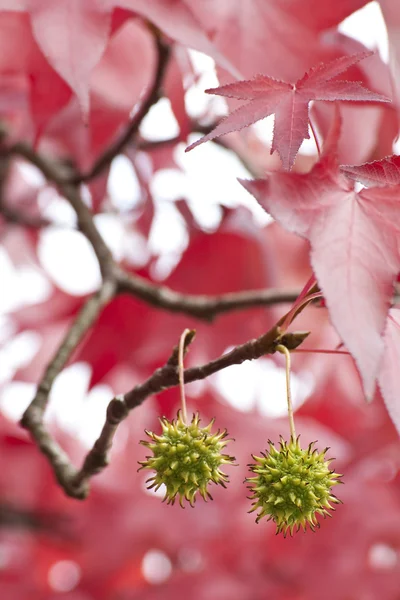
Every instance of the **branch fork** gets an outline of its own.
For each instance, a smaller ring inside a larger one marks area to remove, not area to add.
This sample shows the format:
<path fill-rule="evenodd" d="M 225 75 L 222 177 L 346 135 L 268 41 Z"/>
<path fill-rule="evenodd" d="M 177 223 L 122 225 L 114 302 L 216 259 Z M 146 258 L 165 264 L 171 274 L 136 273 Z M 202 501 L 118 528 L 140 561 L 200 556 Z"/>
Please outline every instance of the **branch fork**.
<path fill-rule="evenodd" d="M 116 264 L 110 251 L 96 227 L 92 213 L 83 200 L 80 191 L 80 184 L 89 181 L 104 171 L 115 157 L 133 140 L 137 137 L 142 120 L 161 95 L 163 79 L 171 50 L 157 34 L 158 61 L 152 87 L 122 136 L 100 156 L 89 172 L 79 173 L 64 163 L 50 159 L 37 151 L 23 141 L 7 146 L 5 138 L 1 140 L 0 157 L 6 165 L 12 157 L 20 157 L 37 167 L 49 183 L 55 186 L 71 205 L 77 215 L 78 227 L 90 243 L 96 255 L 102 275 L 102 282 L 98 291 L 85 302 L 43 375 L 34 398 L 21 419 L 21 426 L 28 430 L 32 438 L 51 466 L 58 482 L 68 496 L 82 500 L 89 494 L 91 478 L 102 471 L 108 464 L 113 440 L 120 423 L 128 417 L 129 413 L 151 395 L 179 384 L 179 347 L 174 348 L 169 359 L 145 381 L 123 395 L 110 401 L 101 433 L 79 468 L 74 467 L 67 455 L 52 436 L 43 420 L 54 380 L 71 358 L 72 354 L 88 331 L 96 322 L 104 307 L 120 293 L 129 293 L 157 308 L 180 313 L 206 321 L 212 321 L 216 316 L 225 312 L 244 309 L 255 306 L 269 306 L 284 302 L 293 303 L 298 296 L 298 290 L 253 290 L 214 296 L 183 294 L 124 271 Z M 276 326 L 258 338 L 238 346 L 229 352 L 203 365 L 182 370 L 183 383 L 204 379 L 222 369 L 275 352 L 279 344 L 283 344 L 289 349 L 294 349 L 307 337 L 308 332 L 287 333 L 282 331 L 282 319 Z M 183 353 L 187 351 L 194 338 L 195 332 L 190 330 L 184 338 Z"/>

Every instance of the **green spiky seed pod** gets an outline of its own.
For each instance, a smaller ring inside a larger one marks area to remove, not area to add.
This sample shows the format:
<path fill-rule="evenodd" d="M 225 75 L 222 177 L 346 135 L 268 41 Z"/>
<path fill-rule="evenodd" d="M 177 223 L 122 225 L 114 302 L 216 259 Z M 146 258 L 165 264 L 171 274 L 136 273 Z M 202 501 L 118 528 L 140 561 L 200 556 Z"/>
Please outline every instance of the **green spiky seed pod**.
<path fill-rule="evenodd" d="M 302 449 L 298 438 L 287 443 L 281 438 L 279 451 L 269 440 L 269 451 L 259 457 L 252 455 L 256 463 L 249 465 L 250 470 L 256 475 L 247 479 L 252 494 L 250 499 L 254 500 L 251 512 L 261 509 L 256 518 L 257 523 L 266 515 L 277 524 L 276 534 L 282 532 L 285 537 L 289 531 L 291 535 L 302 527 L 305 532 L 308 525 L 313 532 L 319 525 L 315 515 L 330 516 L 329 510 L 334 510 L 332 504 L 341 503 L 331 492 L 331 487 L 339 483 L 340 475 L 329 469 L 329 464 L 333 459 L 325 460 L 326 449 L 320 453 L 313 447 L 315 442 L 311 443 L 307 449 Z"/>
<path fill-rule="evenodd" d="M 155 471 L 155 475 L 145 482 L 150 484 L 148 488 L 158 490 L 163 483 L 166 488 L 164 500 L 173 505 L 177 496 L 182 507 L 184 498 L 194 507 L 197 491 L 205 501 L 212 497 L 207 488 L 211 482 L 223 486 L 229 481 L 228 476 L 219 468 L 224 464 L 232 464 L 235 459 L 227 454 L 221 454 L 228 441 L 226 430 L 212 434 L 211 429 L 214 423 L 214 418 L 206 428 L 199 427 L 200 419 L 198 414 L 194 414 L 189 426 L 184 422 L 180 410 L 176 419 L 171 421 L 165 418 L 160 419 L 162 430 L 161 436 L 145 431 L 152 441 L 140 441 L 152 451 L 153 455 L 140 462 L 140 469 L 151 469 Z"/>

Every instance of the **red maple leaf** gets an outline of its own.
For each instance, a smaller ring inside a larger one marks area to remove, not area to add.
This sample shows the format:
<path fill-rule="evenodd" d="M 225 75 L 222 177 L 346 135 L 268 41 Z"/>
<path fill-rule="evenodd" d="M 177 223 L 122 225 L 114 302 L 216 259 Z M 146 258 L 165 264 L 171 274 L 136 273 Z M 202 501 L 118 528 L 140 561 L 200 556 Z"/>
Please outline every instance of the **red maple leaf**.
<path fill-rule="evenodd" d="M 238 77 L 238 72 L 225 57 L 220 54 L 202 30 L 200 24 L 191 11 L 183 2 L 175 2 L 173 8 L 163 0 L 104 0 L 100 2 L 96 0 L 57 0 L 0 0 L 0 11 L 28 12 L 30 18 L 33 35 L 43 54 L 49 63 L 71 88 L 77 97 L 84 116 L 88 116 L 90 105 L 90 82 L 93 71 L 105 52 L 112 30 L 112 16 L 114 8 L 120 7 L 136 13 L 158 26 L 174 39 L 208 53 L 233 75 Z"/>
<path fill-rule="evenodd" d="M 68 84 L 78 97 L 83 113 L 87 115 L 89 108 L 89 83 L 91 74 L 104 52 L 108 41 L 111 25 L 111 12 L 110 7 L 99 5 L 96 0 L 89 0 L 83 3 L 78 0 L 61 0 L 55 3 L 50 0 L 39 0 L 35 2 L 28 0 L 18 0 L 11 2 L 7 0 L 0 0 L 0 10 L 25 11 L 29 13 L 31 20 L 32 31 L 37 43 L 51 66 Z"/>
<path fill-rule="evenodd" d="M 367 0 L 342 0 L 330 3 L 328 10 L 326 3 L 315 0 L 289 0 L 278 2 L 274 0 L 231 0 L 227 1 L 203 0 L 181 0 L 190 10 L 201 25 L 203 31 L 210 35 L 213 43 L 220 53 L 234 65 L 242 75 L 238 79 L 248 79 L 256 73 L 267 73 L 272 77 L 289 81 L 294 81 L 313 65 L 321 61 L 328 61 L 344 54 L 350 54 L 359 50 L 346 51 L 332 38 L 333 29 L 347 17 L 367 3 Z M 221 85 L 228 82 L 220 61 L 216 58 L 218 76 Z M 172 1 L 168 7 L 169 22 L 180 21 L 171 17 Z M 181 43 L 185 44 L 181 31 L 179 37 L 170 36 Z M 165 24 L 157 25 L 169 35 Z M 324 33 L 329 30 L 329 41 Z M 208 54 L 207 49 L 196 48 Z M 147 6 L 154 6 L 154 1 Z"/>
<path fill-rule="evenodd" d="M 360 182 L 367 187 L 372 186 L 390 186 L 400 184 L 400 156 L 396 155 L 392 155 L 376 161 L 359 165 L 341 165 L 341 171 L 346 174 L 349 178 Z"/>
<path fill-rule="evenodd" d="M 333 60 L 327 63 L 322 63 L 314 67 L 295 83 L 284 82 L 264 75 L 257 75 L 253 79 L 241 81 L 216 88 L 204 90 L 208 93 L 248 101 L 225 118 L 208 134 L 188 147 L 187 152 L 202 143 L 228 133 L 242 129 L 270 115 L 275 113 L 275 124 L 271 152 L 278 151 L 285 169 L 290 170 L 303 140 L 309 138 L 308 126 L 309 122 L 309 103 L 314 100 L 337 101 L 335 100 L 389 102 L 389 98 L 366 89 L 360 82 L 333 79 L 351 66 L 374 53 L 372 52 L 363 52 Z"/>
<path fill-rule="evenodd" d="M 337 121 L 328 141 L 327 149 L 321 159 L 308 174 L 282 173 L 271 174 L 268 179 L 240 182 L 283 227 L 308 239 L 311 244 L 311 262 L 319 284 L 323 292 L 333 325 L 355 359 L 363 380 L 365 393 L 370 399 L 373 395 L 380 362 L 384 349 L 383 334 L 393 292 L 393 283 L 400 268 L 400 251 L 398 241 L 400 230 L 400 186 L 370 189 L 356 193 L 351 182 L 340 172 L 337 161 L 336 148 L 340 125 Z"/>

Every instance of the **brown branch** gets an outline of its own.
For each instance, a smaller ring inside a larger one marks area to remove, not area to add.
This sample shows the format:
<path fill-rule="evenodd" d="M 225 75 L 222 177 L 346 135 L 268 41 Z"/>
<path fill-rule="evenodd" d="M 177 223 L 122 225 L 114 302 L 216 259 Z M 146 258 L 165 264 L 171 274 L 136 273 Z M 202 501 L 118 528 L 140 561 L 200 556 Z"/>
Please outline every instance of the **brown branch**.
<path fill-rule="evenodd" d="M 116 431 L 119 424 L 128 414 L 125 404 L 121 400 L 114 398 L 110 403 L 107 410 L 106 420 L 100 435 L 87 455 L 85 459 L 82 467 L 75 475 L 72 482 L 73 489 L 83 489 L 88 490 L 88 481 L 94 475 L 102 471 L 109 463 L 108 455 L 111 448 Z"/>
<path fill-rule="evenodd" d="M 168 44 L 164 43 L 160 36 L 156 34 L 155 38 L 157 46 L 158 63 L 153 83 L 146 98 L 132 119 L 126 130 L 123 134 L 116 142 L 106 149 L 102 155 L 97 160 L 89 171 L 74 178 L 73 182 L 76 184 L 89 181 L 97 176 L 109 166 L 113 160 L 137 134 L 144 118 L 148 113 L 151 107 L 158 101 L 161 96 L 161 87 L 168 62 L 170 54 L 170 48 Z"/>
<path fill-rule="evenodd" d="M 1 499 L 0 504 L 0 529 L 5 528 L 32 530 L 42 531 L 48 533 L 52 533 L 62 519 L 55 514 L 53 515 L 48 515 L 43 512 L 42 514 L 38 511 L 32 511 L 22 507 L 16 506 Z"/>
<path fill-rule="evenodd" d="M 149 396 L 179 384 L 178 369 L 178 347 L 175 347 L 169 359 L 164 366 L 156 370 L 144 383 L 137 386 L 122 397 L 112 399 L 107 410 L 105 423 L 100 435 L 84 460 L 82 467 L 78 470 L 71 462 L 68 456 L 53 438 L 43 423 L 43 417 L 53 381 L 58 373 L 67 361 L 77 343 L 83 336 L 97 315 L 102 305 L 111 299 L 116 289 L 107 282 L 102 287 L 102 293 L 92 297 L 86 304 L 45 373 L 34 399 L 24 414 L 20 424 L 28 430 L 41 451 L 47 458 L 58 482 L 67 495 L 77 499 L 85 499 L 90 492 L 89 482 L 92 476 L 101 472 L 109 464 L 109 454 L 118 425 L 128 416 L 129 412 L 138 406 Z M 184 373 L 184 383 L 203 379 L 229 366 L 256 359 L 266 354 L 273 354 L 278 344 L 284 344 L 290 349 L 294 349 L 300 345 L 308 335 L 308 331 L 281 334 L 278 324 L 265 334 L 256 339 L 236 347 L 230 352 L 204 365 L 187 369 Z M 185 341 L 185 352 L 193 339 L 195 332 L 191 331 Z"/>
<path fill-rule="evenodd" d="M 282 335 L 277 324 L 265 334 L 254 340 L 249 341 L 236 347 L 229 352 L 204 365 L 187 369 L 184 373 L 184 382 L 187 383 L 204 379 L 217 372 L 231 366 L 241 364 L 247 360 L 255 360 L 264 355 L 275 353 L 277 345 L 281 344 L 292 350 L 298 347 L 308 336 L 310 332 L 296 332 Z M 168 361 L 165 366 L 159 369 L 144 383 L 135 387 L 124 396 L 124 403 L 129 411 L 140 405 L 148 396 L 178 385 L 178 374 L 176 366 Z"/>
<path fill-rule="evenodd" d="M 8 206 L 5 196 L 6 196 L 5 190 L 10 168 L 11 156 L 9 152 L 1 154 L 0 159 L 0 214 L 4 220 L 11 224 L 21 225 L 30 229 L 38 229 L 49 225 L 50 221 L 39 216 L 35 216 L 28 214 L 26 214 L 20 210 L 10 206 Z M 0 128 L 0 138 L 2 137 Z"/>
<path fill-rule="evenodd" d="M 63 487 L 68 495 L 82 500 L 82 493 L 88 494 L 89 490 L 89 481 L 92 476 L 101 472 L 109 464 L 109 453 L 118 425 L 128 416 L 130 411 L 137 407 L 149 396 L 175 386 L 179 385 L 178 364 L 178 347 L 175 347 L 169 359 L 164 366 L 156 370 L 144 383 L 137 386 L 121 397 L 112 399 L 107 409 L 106 420 L 101 433 L 94 445 L 87 455 L 79 472 L 71 471 L 71 476 L 64 480 Z M 184 372 L 184 379 L 185 383 L 203 379 L 229 366 L 240 364 L 247 360 L 253 360 L 267 354 L 275 353 L 277 345 L 282 344 L 292 350 L 298 347 L 304 340 L 310 332 L 280 333 L 279 325 L 275 325 L 270 331 L 256 339 L 236 347 L 231 351 L 208 363 L 197 367 L 188 368 Z M 185 353 L 196 333 L 192 330 L 185 340 Z"/>
<path fill-rule="evenodd" d="M 99 291 L 95 294 L 85 303 L 52 360 L 46 369 L 40 382 L 35 396 L 21 419 L 21 425 L 28 430 L 41 451 L 48 458 L 56 477 L 62 487 L 67 490 L 68 484 L 76 474 L 76 470 L 72 465 L 67 455 L 52 437 L 43 422 L 44 413 L 47 406 L 51 389 L 55 379 L 66 364 L 73 352 L 96 319 L 104 305 L 108 303 L 114 296 L 116 291 L 116 286 L 114 281 L 105 280 L 102 284 Z M 76 497 L 86 497 L 87 491 L 78 488 L 75 492 Z"/>
<path fill-rule="evenodd" d="M 50 221 L 42 217 L 29 215 L 8 206 L 0 202 L 0 214 L 9 224 L 23 226 L 29 229 L 40 229 L 54 224 Z"/>
<path fill-rule="evenodd" d="M 54 161 L 40 154 L 22 141 L 8 147 L 3 147 L 0 152 L 0 158 L 19 156 L 36 166 L 49 181 L 56 186 L 74 209 L 77 215 L 79 229 L 89 240 L 97 257 L 103 277 L 103 282 L 99 291 L 86 302 L 43 376 L 34 399 L 24 414 L 20 424 L 28 430 L 40 450 L 47 458 L 60 485 L 69 496 L 82 499 L 89 494 L 89 478 L 107 466 L 108 454 L 117 426 L 128 414 L 130 410 L 142 402 L 147 396 L 177 384 L 177 370 L 173 355 L 166 365 L 143 384 L 130 392 L 122 399 L 114 399 L 110 404 L 102 432 L 79 472 L 72 464 L 68 456 L 50 434 L 43 422 L 44 413 L 47 405 L 50 391 L 54 381 L 87 331 L 99 315 L 104 305 L 118 293 L 126 291 L 157 307 L 209 320 L 218 313 L 253 306 L 294 300 L 298 293 L 267 290 L 249 291 L 213 297 L 201 296 L 186 296 L 162 286 L 158 286 L 139 277 L 126 274 L 116 265 L 108 248 L 96 227 L 91 212 L 82 199 L 78 185 L 71 183 L 71 171 L 67 164 Z M 201 379 L 231 364 L 237 364 L 273 351 L 272 335 L 245 344 L 209 364 L 185 371 L 185 381 Z"/>
<path fill-rule="evenodd" d="M 70 169 L 64 164 L 55 162 L 44 155 L 37 152 L 30 146 L 23 142 L 18 142 L 8 148 L 3 149 L 3 154 L 7 152 L 11 155 L 20 156 L 38 168 L 47 180 L 52 183 L 58 188 L 60 192 L 71 205 L 75 211 L 77 216 L 79 230 L 85 235 L 91 244 L 98 260 L 103 277 L 109 276 L 114 266 L 111 253 L 99 232 L 95 226 L 92 213 L 82 199 L 78 186 L 70 183 Z"/>
<path fill-rule="evenodd" d="M 157 285 L 137 275 L 128 274 L 118 269 L 117 276 L 119 287 L 119 293 L 128 292 L 154 306 L 173 312 L 180 312 L 203 320 L 212 321 L 214 317 L 225 312 L 244 309 L 257 306 L 270 306 L 277 303 L 293 303 L 299 295 L 299 290 L 262 289 L 228 293 L 214 296 L 183 294 L 161 285 Z"/>
<path fill-rule="evenodd" d="M 164 286 L 155 284 L 137 275 L 128 274 L 115 265 L 111 253 L 95 225 L 91 211 L 82 200 L 78 187 L 68 182 L 68 173 L 63 166 L 38 153 L 25 143 L 20 142 L 7 149 L 10 153 L 24 158 L 37 167 L 48 180 L 57 186 L 62 194 L 72 206 L 77 214 L 79 229 L 87 238 L 91 244 L 97 257 L 103 277 L 115 279 L 118 285 L 118 293 L 127 292 L 156 307 L 174 312 L 180 312 L 201 319 L 210 321 L 217 315 L 225 312 L 258 306 L 270 306 L 277 303 L 294 302 L 298 295 L 298 290 L 278 290 L 274 289 L 254 290 L 232 293 L 215 296 L 182 294 Z"/>
<path fill-rule="evenodd" d="M 240 162 L 252 177 L 256 178 L 262 175 L 256 167 L 251 163 L 247 157 L 230 146 L 229 139 L 221 138 L 214 138 L 211 142 L 232 153 L 237 157 Z M 145 151 L 151 151 L 175 145 L 183 141 L 179 134 L 168 139 L 152 141 L 144 139 L 138 139 L 134 145 L 134 149 Z M 213 131 L 220 122 L 222 120 L 218 119 L 218 120 L 209 124 L 202 124 L 196 120 L 192 120 L 190 126 L 190 132 L 206 135 Z"/>
<path fill-rule="evenodd" d="M 120 398 L 114 398 L 109 405 L 104 426 L 99 437 L 86 457 L 80 470 L 73 465 L 68 456 L 53 438 L 44 424 L 43 419 L 54 380 L 66 364 L 83 337 L 98 317 L 102 309 L 117 293 L 128 292 L 156 307 L 186 314 L 202 319 L 210 320 L 219 313 L 259 305 L 268 305 L 280 302 L 292 302 L 298 296 L 297 291 L 257 290 L 214 296 L 180 294 L 164 286 L 158 286 L 138 276 L 125 273 L 116 264 L 110 251 L 96 227 L 92 214 L 81 197 L 79 183 L 90 179 L 101 172 L 138 132 L 142 120 L 150 108 L 158 99 L 170 49 L 157 37 L 159 60 L 154 83 L 148 95 L 123 136 L 100 157 L 90 172 L 81 176 L 66 163 L 49 159 L 23 142 L 18 142 L 8 147 L 4 145 L 0 150 L 0 158 L 7 161 L 13 156 L 20 156 L 38 168 L 49 182 L 55 185 L 74 209 L 77 216 L 79 229 L 88 239 L 96 255 L 103 277 L 100 290 L 86 302 L 43 375 L 34 398 L 22 417 L 21 423 L 29 432 L 40 450 L 47 458 L 60 485 L 69 496 L 80 499 L 88 496 L 90 478 L 108 465 L 108 455 L 119 423 L 127 417 L 130 411 L 151 395 L 178 384 L 177 353 L 176 348 L 166 364 L 155 372 L 149 379 Z M 230 352 L 204 365 L 186 370 L 184 374 L 185 382 L 203 379 L 228 366 L 275 352 L 276 345 L 280 343 L 295 348 L 307 334 L 292 334 L 294 339 L 280 334 L 279 323 L 271 331 L 257 339 L 239 346 Z M 186 339 L 186 350 L 194 335 L 193 331 Z"/>
<path fill-rule="evenodd" d="M 119 424 L 128 416 L 130 409 L 127 404 L 126 397 L 121 398 L 115 398 L 111 400 L 108 406 L 106 416 L 106 420 L 99 437 L 94 444 L 93 448 L 88 453 L 80 470 L 76 475 L 74 479 L 74 485 L 78 487 L 87 486 L 89 480 L 92 476 L 101 472 L 109 463 L 109 452 L 112 446 L 113 440 Z M 177 374 L 178 362 L 178 346 L 176 346 L 165 366 L 165 368 Z M 186 337 L 184 343 L 184 352 L 186 352 L 195 335 L 195 331 L 192 330 Z"/>
<path fill-rule="evenodd" d="M 90 242 L 96 254 L 103 277 L 103 282 L 99 291 L 87 301 L 43 376 L 34 399 L 24 414 L 21 423 L 28 430 L 41 451 L 47 458 L 60 485 L 69 496 L 80 499 L 87 497 L 89 490 L 89 479 L 108 464 L 108 454 L 118 425 L 132 409 L 150 395 L 177 384 L 176 358 L 174 353 L 169 361 L 142 385 L 129 392 L 122 400 L 116 398 L 110 403 L 105 424 L 100 436 L 87 456 L 80 471 L 73 466 L 68 456 L 50 434 L 43 422 L 43 418 L 52 384 L 87 331 L 98 316 L 103 306 L 117 294 L 126 291 L 157 307 L 209 320 L 218 313 L 258 305 L 266 305 L 279 302 L 292 301 L 297 297 L 297 292 L 282 292 L 270 290 L 259 290 L 236 293 L 213 297 L 201 296 L 186 296 L 162 286 L 158 286 L 139 277 L 126 274 L 116 265 L 108 248 L 97 229 L 90 211 L 81 198 L 78 187 L 70 182 L 70 172 L 67 166 L 53 161 L 35 151 L 23 142 L 19 142 L 1 152 L 21 156 L 36 166 L 50 182 L 56 185 L 75 210 L 78 220 L 78 227 Z M 239 364 L 245 360 L 253 359 L 274 351 L 274 332 L 246 344 L 212 362 L 185 372 L 185 382 L 201 379 L 232 364 Z"/>

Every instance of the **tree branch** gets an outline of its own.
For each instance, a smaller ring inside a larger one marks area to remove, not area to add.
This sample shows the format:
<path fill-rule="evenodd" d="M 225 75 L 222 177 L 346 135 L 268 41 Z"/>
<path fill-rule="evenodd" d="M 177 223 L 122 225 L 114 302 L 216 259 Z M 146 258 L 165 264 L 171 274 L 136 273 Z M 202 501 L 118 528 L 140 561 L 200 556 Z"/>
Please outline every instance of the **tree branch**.
<path fill-rule="evenodd" d="M 178 384 L 177 349 L 173 351 L 170 359 L 147 380 L 120 398 L 114 398 L 109 405 L 104 426 L 97 440 L 79 470 L 71 463 L 68 456 L 50 434 L 43 421 L 51 389 L 56 377 L 67 363 L 73 352 L 107 303 L 118 293 L 128 292 L 156 307 L 208 320 L 223 312 L 259 305 L 270 305 L 279 302 L 293 302 L 299 294 L 294 291 L 256 290 L 213 296 L 181 294 L 164 286 L 158 286 L 136 275 L 130 275 L 117 266 L 110 251 L 96 227 L 92 213 L 81 197 L 79 183 L 91 179 L 100 173 L 137 133 L 144 116 L 158 99 L 169 55 L 169 48 L 157 37 L 159 60 L 153 86 L 123 136 L 100 157 L 89 174 L 79 175 L 66 163 L 52 160 L 37 152 L 25 142 L 18 142 L 8 147 L 4 145 L 0 150 L 0 159 L 7 162 L 13 156 L 20 156 L 38 168 L 49 182 L 56 186 L 75 211 L 80 231 L 87 237 L 96 255 L 103 278 L 100 290 L 84 304 L 79 314 L 43 375 L 34 398 L 22 417 L 21 423 L 29 432 L 40 450 L 47 458 L 60 485 L 69 496 L 80 499 L 86 498 L 89 492 L 89 479 L 108 465 L 108 455 L 119 423 L 127 417 L 130 411 L 151 395 Z M 186 370 L 184 374 L 185 382 L 203 379 L 228 366 L 257 358 L 264 354 L 273 353 L 278 343 L 284 343 L 278 324 L 271 331 L 257 339 L 237 347 L 229 353 L 204 365 Z M 294 338 L 285 337 L 286 343 L 297 345 L 303 340 L 306 334 L 293 334 Z M 186 339 L 186 350 L 194 335 L 193 331 Z"/>
<path fill-rule="evenodd" d="M 138 132 L 142 122 L 152 106 L 157 103 L 161 95 L 161 88 L 164 76 L 170 55 L 170 46 L 164 42 L 158 34 L 155 37 L 157 47 L 158 63 L 153 83 L 146 98 L 132 119 L 129 125 L 124 133 L 116 142 L 104 151 L 104 152 L 97 160 L 89 171 L 74 178 L 73 183 L 80 183 L 89 181 L 97 176 L 110 165 L 113 159 L 119 154 Z"/>
<path fill-rule="evenodd" d="M 69 183 L 68 176 L 62 166 L 40 154 L 23 142 L 19 142 L 7 149 L 10 153 L 24 158 L 38 168 L 47 179 L 59 188 L 60 192 L 72 206 L 77 215 L 79 229 L 85 235 L 92 246 L 97 257 L 103 277 L 116 280 L 118 288 L 117 293 L 129 293 L 156 307 L 174 312 L 180 312 L 204 320 L 211 321 L 216 315 L 233 310 L 237 310 L 257 306 L 270 306 L 277 303 L 294 302 L 298 295 L 298 290 L 278 290 L 274 289 L 254 290 L 232 293 L 215 296 L 182 294 L 162 285 L 157 285 L 137 275 L 130 274 L 117 267 L 107 246 L 95 225 L 91 211 L 82 200 L 78 187 Z"/>
<path fill-rule="evenodd" d="M 118 425 L 132 409 L 150 395 L 177 384 L 177 370 L 174 354 L 162 369 L 157 370 L 145 383 L 131 391 L 122 399 L 113 399 L 108 408 L 106 421 L 100 436 L 87 456 L 80 471 L 73 466 L 67 455 L 52 437 L 43 422 L 43 418 L 52 384 L 89 328 L 96 319 L 104 305 L 118 293 L 128 292 L 157 307 L 209 320 L 219 313 L 259 305 L 268 305 L 279 302 L 291 302 L 298 296 L 297 291 L 255 290 L 210 297 L 202 295 L 197 296 L 185 295 L 152 283 L 135 275 L 126 274 L 116 265 L 108 248 L 97 229 L 90 211 L 82 199 L 77 186 L 71 183 L 67 166 L 53 161 L 35 151 L 23 142 L 19 142 L 7 149 L 9 154 L 21 156 L 36 166 L 50 182 L 57 186 L 62 194 L 71 204 L 77 215 L 79 228 L 91 244 L 96 254 L 103 277 L 103 282 L 99 291 L 86 302 L 55 356 L 47 368 L 40 383 L 35 397 L 23 416 L 21 423 L 28 430 L 41 451 L 47 458 L 60 485 L 69 496 L 80 499 L 86 498 L 89 492 L 89 479 L 108 465 L 108 455 Z M 187 370 L 185 374 L 185 381 L 202 379 L 230 365 L 240 363 L 274 351 L 274 336 L 278 335 L 278 329 L 240 347 L 205 365 Z"/>
<path fill-rule="evenodd" d="M 4 220 L 11 224 L 16 225 L 27 227 L 29 229 L 40 229 L 48 226 L 53 224 L 47 219 L 43 218 L 39 216 L 38 217 L 23 213 L 13 208 L 9 207 L 0 201 L 0 214 Z"/>
<path fill-rule="evenodd" d="M 117 277 L 120 293 L 128 292 L 154 306 L 174 312 L 180 312 L 202 320 L 211 321 L 218 315 L 225 312 L 244 309 L 257 306 L 270 306 L 277 303 L 293 303 L 299 295 L 299 290 L 281 290 L 272 288 L 228 293 L 214 296 L 182 294 L 162 285 L 157 285 L 137 275 L 128 274 L 119 269 Z"/>
<path fill-rule="evenodd" d="M 220 147 L 234 154 L 252 177 L 257 178 L 261 176 L 262 174 L 248 158 L 241 153 L 231 147 L 229 143 L 229 135 L 228 139 L 222 138 L 214 138 L 211 142 Z M 145 151 L 150 151 L 172 146 L 174 146 L 180 142 L 182 142 L 180 135 L 177 135 L 168 139 L 152 141 L 144 139 L 138 139 L 134 147 L 135 149 Z M 216 121 L 208 124 L 202 124 L 196 120 L 191 120 L 190 127 L 190 132 L 206 135 L 215 129 L 220 122 L 221 118 Z"/>
<path fill-rule="evenodd" d="M 0 214 L 4 220 L 11 224 L 22 225 L 30 229 L 36 229 L 44 227 L 50 224 L 48 220 L 41 217 L 23 213 L 23 211 L 7 205 L 5 190 L 10 168 L 11 156 L 9 152 L 5 153 L 2 153 L 0 157 Z M 1 128 L 0 131 L 0 140 L 5 136 L 1 134 Z"/>
<path fill-rule="evenodd" d="M 310 332 L 301 332 L 281 334 L 279 325 L 276 325 L 265 334 L 236 347 L 229 352 L 206 364 L 196 367 L 189 368 L 184 371 L 184 382 L 187 383 L 204 379 L 217 372 L 231 366 L 241 364 L 247 360 L 255 360 L 264 355 L 275 353 L 277 345 L 281 344 L 292 350 L 298 347 L 308 336 Z M 143 383 L 124 395 L 124 403 L 129 411 L 138 406 L 149 396 L 179 384 L 177 366 L 169 361 L 163 367 L 155 371 L 151 377 Z"/>
<path fill-rule="evenodd" d="M 83 306 L 52 360 L 47 367 L 39 384 L 34 398 L 24 413 L 20 424 L 28 430 L 41 451 L 48 459 L 52 466 L 56 477 L 62 487 L 67 490 L 69 481 L 75 477 L 77 471 L 70 462 L 69 458 L 49 433 L 43 422 L 44 413 L 48 403 L 50 393 L 55 379 L 66 364 L 75 349 L 98 316 L 103 307 L 114 297 L 116 290 L 116 285 L 114 281 L 105 280 L 97 293 L 92 296 Z M 88 492 L 82 489 L 75 490 L 76 497 L 85 497 Z"/>
<path fill-rule="evenodd" d="M 7 149 L 3 149 L 3 153 L 7 152 L 11 155 L 20 156 L 38 168 L 47 180 L 55 185 L 61 193 L 74 209 L 77 216 L 79 230 L 85 235 L 92 246 L 98 260 L 103 277 L 109 276 L 114 267 L 114 262 L 111 253 L 95 225 L 91 211 L 83 201 L 80 193 L 79 186 L 70 183 L 70 169 L 61 163 L 58 163 L 37 152 L 30 146 L 23 142 L 18 142 Z"/>
<path fill-rule="evenodd" d="M 68 496 L 78 499 L 85 499 L 90 492 L 89 482 L 92 476 L 101 472 L 109 464 L 109 454 L 118 425 L 128 416 L 130 411 L 137 407 L 149 396 L 179 384 L 178 367 L 178 347 L 175 347 L 169 359 L 164 366 L 156 370 L 144 383 L 137 386 L 123 396 L 111 400 L 107 410 L 105 423 L 99 437 L 85 458 L 82 467 L 78 470 L 71 462 L 68 456 L 50 434 L 43 422 L 43 418 L 52 384 L 57 374 L 66 363 L 74 348 L 87 330 L 103 304 L 110 300 L 116 289 L 106 281 L 102 287 L 102 294 L 98 293 L 87 302 L 46 371 L 34 399 L 24 414 L 21 423 L 29 432 L 41 451 L 47 458 L 58 482 Z M 278 323 L 270 331 L 256 339 L 236 347 L 231 351 L 206 364 L 186 369 L 184 373 L 185 383 L 205 378 L 229 366 L 258 358 L 266 354 L 273 354 L 278 344 L 283 344 L 290 349 L 294 349 L 300 345 L 308 335 L 309 332 L 281 333 Z M 196 333 L 192 330 L 185 340 L 185 353 Z"/>
<path fill-rule="evenodd" d="M 67 494 L 78 499 L 82 499 L 82 494 L 89 494 L 89 481 L 93 475 L 100 473 L 109 463 L 109 454 L 118 425 L 128 416 L 130 411 L 138 406 L 151 395 L 155 394 L 179 384 L 178 367 L 178 346 L 176 346 L 169 359 L 164 366 L 158 369 L 143 383 L 137 386 L 123 396 L 111 400 L 107 410 L 105 423 L 100 434 L 93 447 L 88 453 L 79 472 L 71 469 L 69 477 L 64 478 L 63 487 Z M 275 325 L 270 331 L 256 339 L 236 347 L 231 351 L 208 363 L 197 367 L 188 368 L 184 372 L 184 379 L 185 383 L 203 379 L 229 366 L 256 359 L 266 354 L 274 354 L 277 346 L 281 344 L 292 350 L 298 347 L 308 336 L 310 332 L 280 333 L 279 325 Z M 195 332 L 191 331 L 185 339 L 185 353 L 194 338 Z"/>

